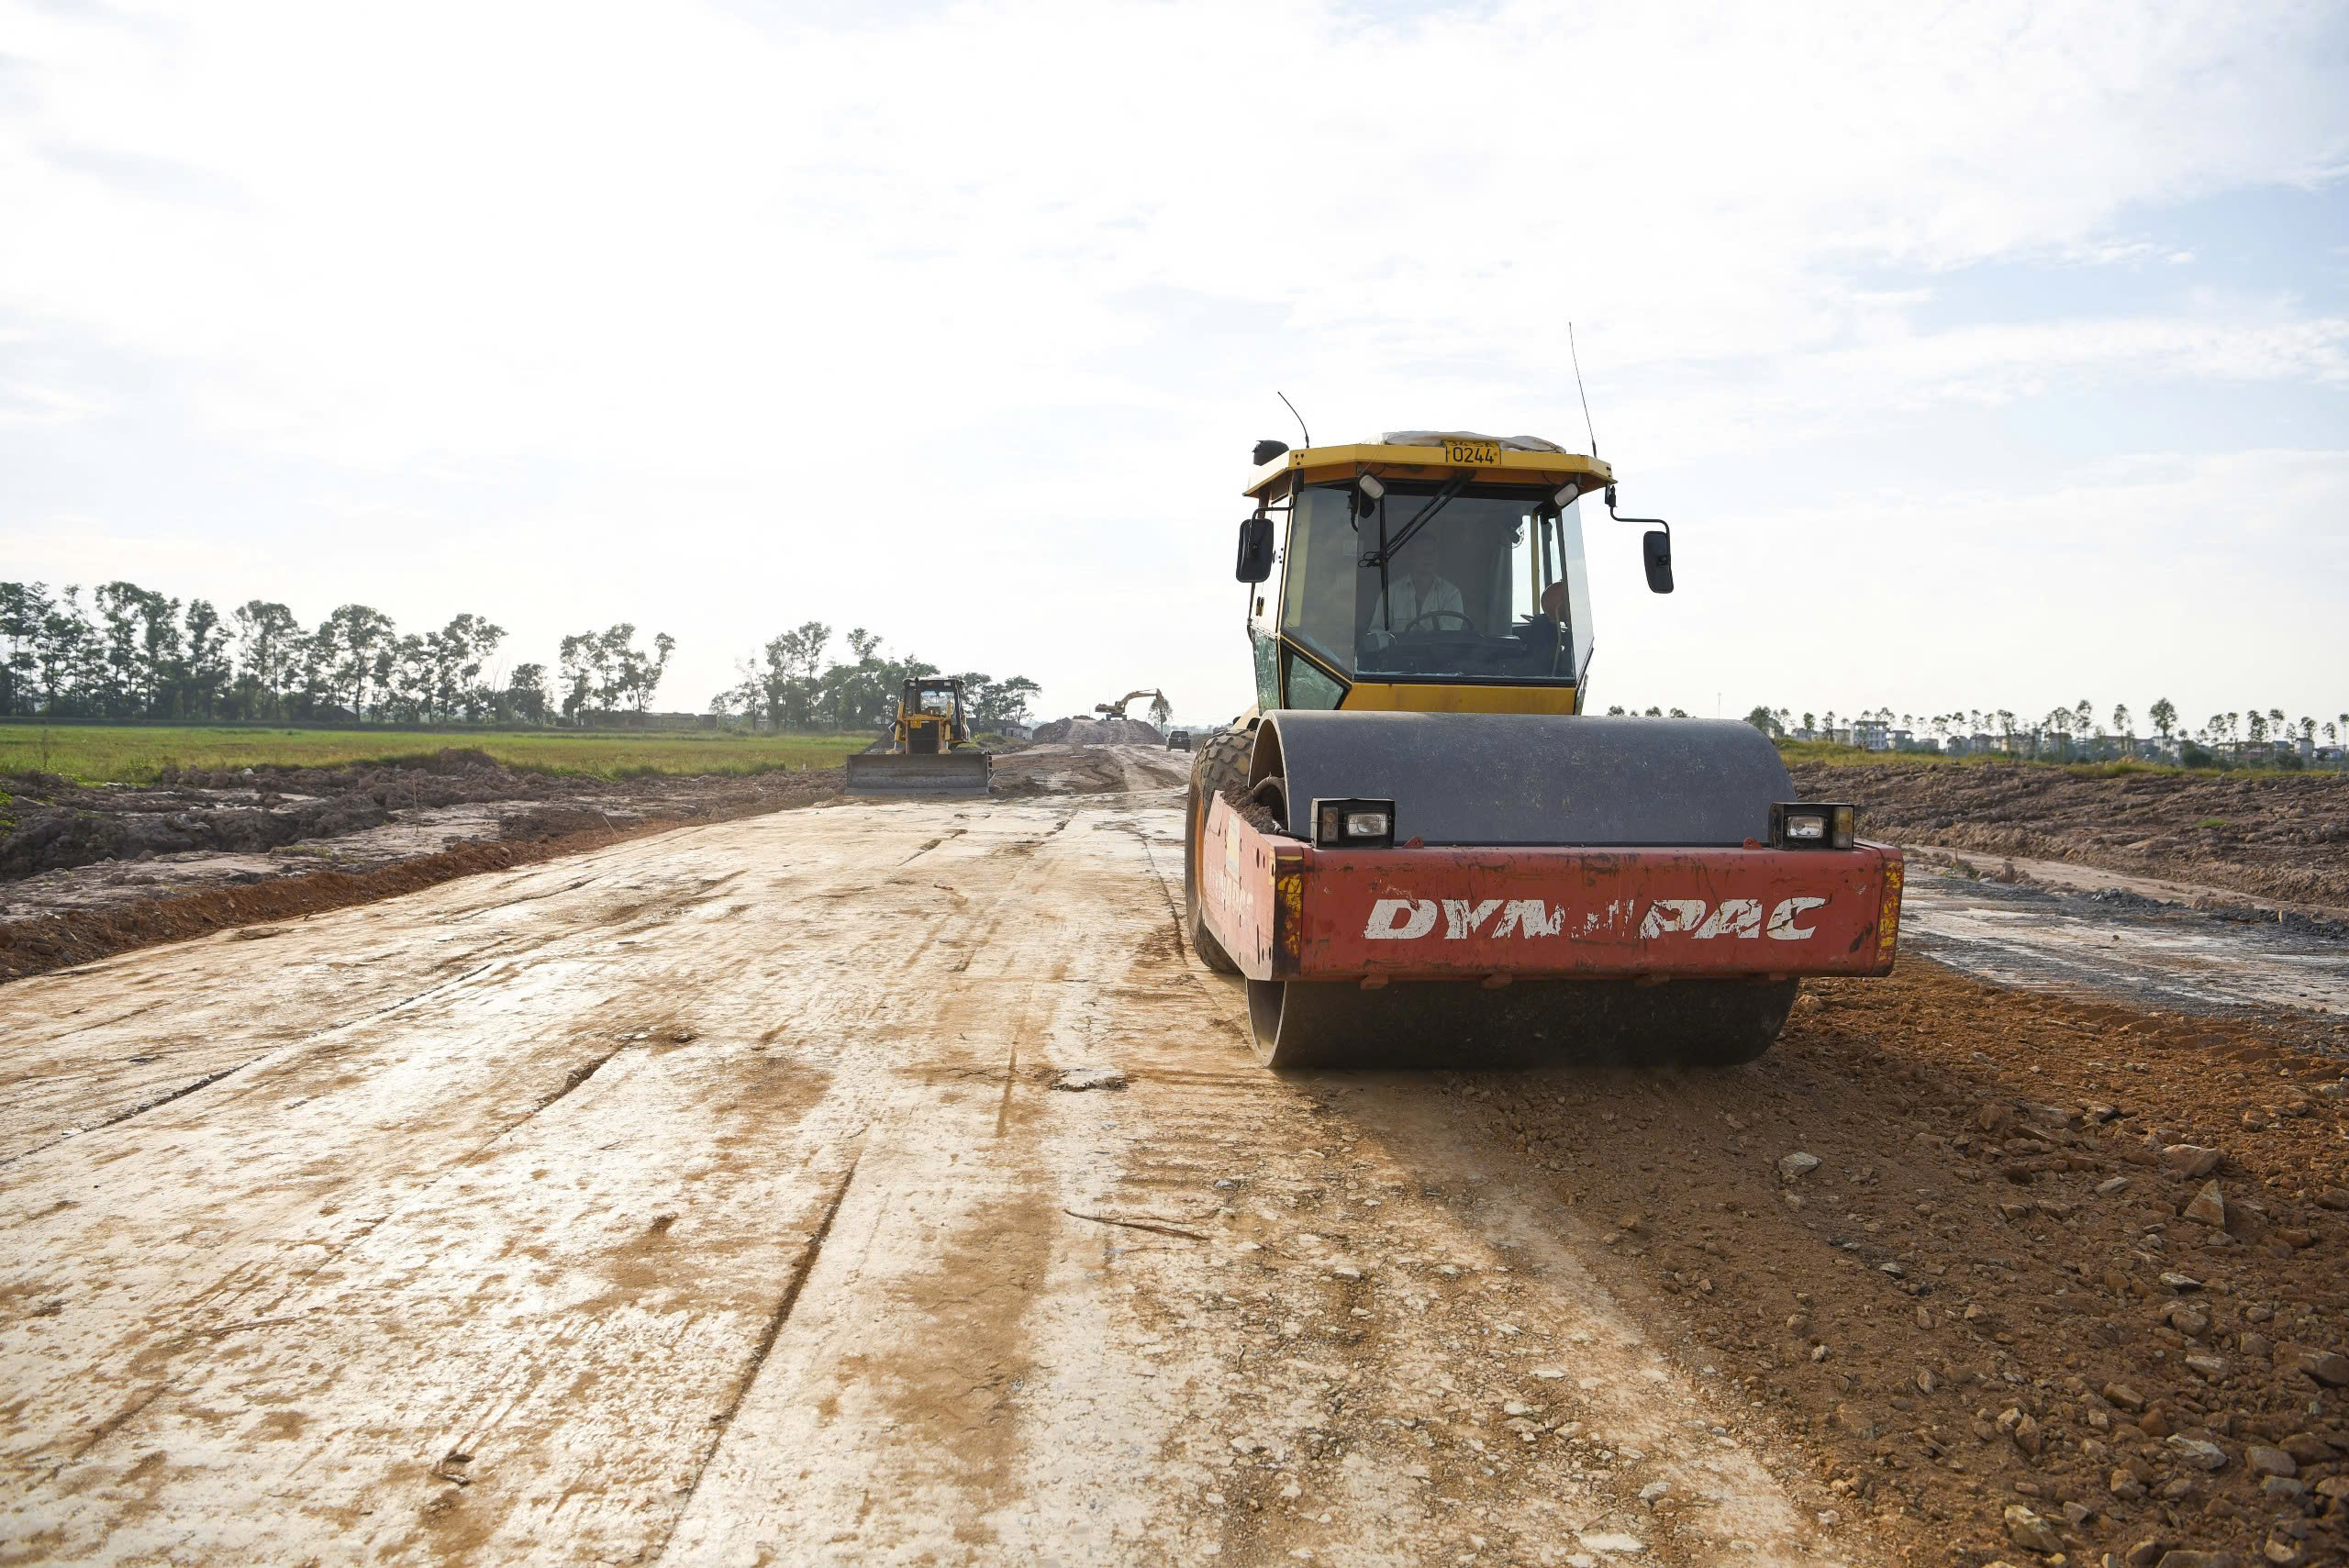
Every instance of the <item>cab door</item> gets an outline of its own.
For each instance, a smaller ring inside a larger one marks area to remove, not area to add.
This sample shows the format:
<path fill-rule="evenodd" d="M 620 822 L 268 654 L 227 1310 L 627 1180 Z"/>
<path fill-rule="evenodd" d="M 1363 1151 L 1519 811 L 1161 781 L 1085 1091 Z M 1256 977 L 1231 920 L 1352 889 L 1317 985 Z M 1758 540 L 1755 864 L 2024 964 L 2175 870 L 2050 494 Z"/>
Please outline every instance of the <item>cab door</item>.
<path fill-rule="evenodd" d="M 1270 580 L 1252 586 L 1247 630 L 1252 647 L 1258 711 L 1269 711 L 1282 706 L 1279 675 L 1279 642 L 1275 610 L 1278 601 Z"/>

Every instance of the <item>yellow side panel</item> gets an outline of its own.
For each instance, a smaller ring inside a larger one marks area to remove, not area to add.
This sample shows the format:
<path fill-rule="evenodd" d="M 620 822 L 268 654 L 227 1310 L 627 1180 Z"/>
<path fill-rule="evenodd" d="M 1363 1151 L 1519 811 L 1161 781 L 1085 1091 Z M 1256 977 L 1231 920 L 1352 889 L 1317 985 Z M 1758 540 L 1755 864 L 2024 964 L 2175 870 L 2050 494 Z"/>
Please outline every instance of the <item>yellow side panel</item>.
<path fill-rule="evenodd" d="M 1351 686 L 1340 706 L 1342 710 L 1466 713 L 1518 713 L 1545 715 L 1572 715 L 1579 712 L 1576 688 L 1566 686 L 1448 685 L 1423 684 L 1364 684 Z"/>

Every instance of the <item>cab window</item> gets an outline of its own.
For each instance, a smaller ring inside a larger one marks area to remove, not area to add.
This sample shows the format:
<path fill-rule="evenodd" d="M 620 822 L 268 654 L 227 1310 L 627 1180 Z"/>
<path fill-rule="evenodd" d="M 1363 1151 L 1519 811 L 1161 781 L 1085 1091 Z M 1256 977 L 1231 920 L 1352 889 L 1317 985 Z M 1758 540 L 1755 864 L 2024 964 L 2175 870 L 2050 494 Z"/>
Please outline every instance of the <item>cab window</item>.
<path fill-rule="evenodd" d="M 1342 699 L 1347 687 L 1291 649 L 1284 654 L 1287 671 L 1286 707 L 1317 709 L 1335 709 Z"/>
<path fill-rule="evenodd" d="M 1558 509 L 1546 488 L 1392 483 L 1375 503 L 1361 506 L 1353 484 L 1306 486 L 1297 496 L 1289 535 L 1281 606 L 1282 631 L 1346 680 L 1572 684 L 1589 643 L 1580 584 L 1581 544 L 1575 506 Z"/>

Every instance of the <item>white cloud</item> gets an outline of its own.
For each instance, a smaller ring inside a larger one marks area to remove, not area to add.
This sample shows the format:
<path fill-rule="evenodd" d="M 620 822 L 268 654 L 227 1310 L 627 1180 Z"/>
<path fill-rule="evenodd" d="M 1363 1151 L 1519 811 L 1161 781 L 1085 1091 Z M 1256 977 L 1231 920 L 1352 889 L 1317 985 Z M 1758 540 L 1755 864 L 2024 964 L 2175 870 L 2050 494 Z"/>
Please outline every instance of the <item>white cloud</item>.
<path fill-rule="evenodd" d="M 2105 714 L 2120 700 L 2140 712 L 2163 695 L 2195 718 L 2252 702 L 2328 717 L 2348 706 L 2340 625 L 2349 566 L 2349 452 L 2284 450 L 2139 458 L 2101 464 L 2079 482 L 2032 495 L 2001 488 L 1995 474 L 1952 471 L 1947 483 L 1802 505 L 1764 502 L 1676 530 L 1678 592 L 1666 601 L 1622 592 L 1598 617 L 1600 645 L 1616 644 L 1593 680 L 1600 706 L 1702 702 L 1719 689 L 1731 717 L 1756 706 L 1937 712 L 1955 707 L 2007 707 L 2033 716 L 2089 695 Z M 1611 567 L 1622 590 L 1637 578 L 1628 561 Z M 1615 539 L 1609 553 L 1636 550 L 1636 541 Z"/>
<path fill-rule="evenodd" d="M 304 531 L 300 562 L 260 550 L 189 590 L 236 594 L 255 569 L 327 602 L 365 592 L 411 621 L 481 606 L 532 638 L 625 615 L 684 637 L 672 700 L 697 705 L 738 651 L 791 619 L 865 620 L 950 663 L 1036 673 L 1062 708 L 1145 681 L 1214 714 L 1246 700 L 1227 558 L 1241 450 L 1256 434 L 1288 434 L 1269 389 L 1286 387 L 1326 438 L 1418 422 L 1574 430 L 1563 325 L 1573 315 L 1625 454 L 1650 467 L 1867 430 L 1887 410 L 1995 406 L 2115 379 L 2343 384 L 2344 322 L 2282 302 L 2225 299 L 2182 316 L 1919 328 L 1914 298 L 1854 286 L 1860 269 L 2134 262 L 2143 241 L 2108 231 L 2116 213 L 2263 183 L 2317 180 L 2349 158 L 2339 16 L 2326 6 L 1820 6 L 1802 14 L 1705 6 L 1513 5 L 1371 21 L 1324 5 L 1101 6 L 1068 2 L 774 19 L 686 6 L 227 6 L 104 21 L 0 5 L 21 71 L 0 124 L 0 209 L 25 243 L 0 244 L 0 315 L 158 367 L 132 385 L 6 374 L 93 428 L 87 462 L 160 462 L 152 430 L 118 414 L 140 401 L 204 462 L 195 484 L 116 500 L 103 537 Z M 93 533 L 71 569 L 114 575 Z M 12 501 L 11 533 L 57 516 Z"/>

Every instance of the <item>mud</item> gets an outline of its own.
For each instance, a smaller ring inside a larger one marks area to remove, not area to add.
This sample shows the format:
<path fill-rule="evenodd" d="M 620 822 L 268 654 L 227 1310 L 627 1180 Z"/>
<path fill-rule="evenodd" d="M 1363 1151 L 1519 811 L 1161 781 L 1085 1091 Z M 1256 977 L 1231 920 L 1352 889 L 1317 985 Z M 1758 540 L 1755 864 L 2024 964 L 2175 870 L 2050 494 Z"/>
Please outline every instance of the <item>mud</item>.
<path fill-rule="evenodd" d="M 155 786 L 82 785 L 54 775 L 25 773 L 0 778 L 7 825 L 0 842 L 0 916 L 120 902 L 106 890 L 126 889 L 133 899 L 306 872 L 327 862 L 347 872 L 366 871 L 464 844 L 528 842 L 594 830 L 618 831 L 645 824 L 725 817 L 837 797 L 841 771 L 597 780 L 512 770 L 476 751 L 447 750 L 434 757 L 394 765 L 328 769 L 259 768 L 232 773 L 171 770 Z"/>
<path fill-rule="evenodd" d="M 2088 890 L 1983 875 L 1963 859 L 1943 867 L 1912 855 L 1903 900 L 1902 951 L 1930 956 L 1998 984 L 2200 1013 L 2299 1013 L 2349 1019 L 2349 923 L 2284 910 L 2256 917 L 2238 903 L 2202 907 L 2176 895 L 2187 890 L 2170 884 L 2167 897 L 2113 884 Z M 2071 870 L 2027 862 L 2055 877 Z"/>
<path fill-rule="evenodd" d="M 842 769 L 599 781 L 515 772 L 477 752 L 445 751 L 430 761 L 392 767 L 174 773 L 152 788 L 81 785 L 51 774 L 17 774 L 2 779 L 15 823 L 0 844 L 0 982 L 234 925 L 305 916 L 479 872 L 534 862 L 665 826 L 836 804 L 844 798 Z M 996 793 L 1002 796 L 1094 793 L 1186 780 L 1187 757 L 1152 750 L 1037 746 L 996 760 Z"/>
<path fill-rule="evenodd" d="M 233 929 L 241 940 L 262 940 L 280 934 L 266 923 L 299 918 L 425 888 L 452 879 L 580 853 L 632 836 L 629 829 L 595 829 L 510 844 L 479 844 L 396 860 L 368 871 L 323 870 L 161 898 L 138 898 L 0 924 L 0 982 L 64 968 L 145 947 Z"/>
<path fill-rule="evenodd" d="M 1810 763 L 1790 769 L 1802 798 L 1857 802 L 1865 836 L 1907 843 L 1939 845 L 1987 856 L 2019 856 L 2093 865 L 2124 873 L 2207 884 L 2250 896 L 2349 907 L 2349 774 L 2335 773 L 2219 774 L 2147 772 L 2100 777 L 2094 770 L 2024 765 L 1897 764 L 1842 766 Z"/>
<path fill-rule="evenodd" d="M 2114 871 L 2076 862 L 2043 861 L 2017 856 L 1969 857 L 1963 852 L 1928 845 L 1907 845 L 1911 862 L 1923 870 L 1972 882 L 2033 887 L 2061 895 L 2084 895 L 2110 907 L 2198 911 L 2212 920 L 2241 924 L 2274 924 L 2290 931 L 2349 939 L 2349 908 L 2249 895 L 2208 884 Z"/>

